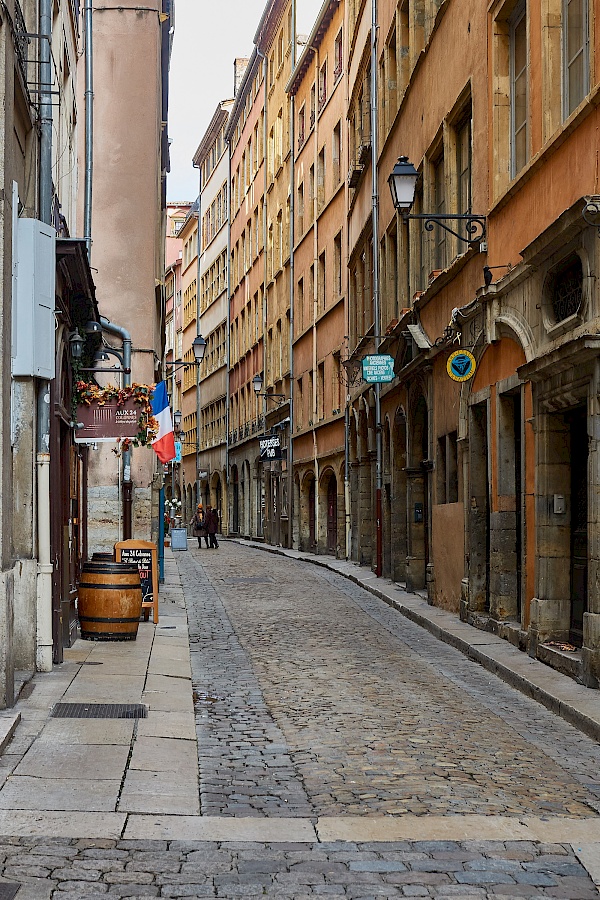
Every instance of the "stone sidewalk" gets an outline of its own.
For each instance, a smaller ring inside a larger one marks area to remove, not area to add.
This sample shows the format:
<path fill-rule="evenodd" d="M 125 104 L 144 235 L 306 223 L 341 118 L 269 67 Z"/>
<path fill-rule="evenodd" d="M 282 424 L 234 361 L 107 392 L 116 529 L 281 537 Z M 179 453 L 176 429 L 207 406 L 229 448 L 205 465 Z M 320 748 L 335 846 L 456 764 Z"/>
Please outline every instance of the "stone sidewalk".
<path fill-rule="evenodd" d="M 60 834 L 67 837 L 87 836 L 113 838 L 121 837 L 129 814 L 178 814 L 195 816 L 199 813 L 197 750 L 192 695 L 187 621 L 182 590 L 173 556 L 166 561 L 166 579 L 160 590 L 159 623 L 141 622 L 136 642 L 91 642 L 79 640 L 65 654 L 65 662 L 50 673 L 36 674 L 23 691 L 15 707 L 0 717 L 0 748 L 5 745 L 0 761 L 0 833 L 10 835 Z M 147 718 L 56 718 L 49 715 L 56 703 L 80 704 L 86 716 L 95 704 L 144 704 L 148 709 Z"/>
<path fill-rule="evenodd" d="M 569 677 L 530 657 L 500 637 L 480 630 L 461 621 L 456 614 L 430 605 L 423 596 L 406 592 L 401 586 L 387 579 L 379 578 L 369 569 L 352 562 L 324 555 L 319 555 L 281 548 L 254 541 L 238 541 L 243 544 L 326 568 L 347 578 L 383 601 L 442 641 L 454 647 L 515 688 L 538 702 L 596 741 L 600 743 L 600 690 L 587 689 Z"/>

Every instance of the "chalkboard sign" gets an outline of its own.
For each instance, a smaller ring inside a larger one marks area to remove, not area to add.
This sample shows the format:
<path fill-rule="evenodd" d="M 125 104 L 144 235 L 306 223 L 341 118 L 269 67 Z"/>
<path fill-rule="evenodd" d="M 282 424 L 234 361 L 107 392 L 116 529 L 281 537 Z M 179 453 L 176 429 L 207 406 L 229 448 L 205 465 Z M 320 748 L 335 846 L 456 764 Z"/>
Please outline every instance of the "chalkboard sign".
<path fill-rule="evenodd" d="M 158 624 L 158 567 L 157 548 L 155 542 L 135 540 L 117 542 L 115 546 L 116 562 L 122 562 L 137 563 L 139 571 L 142 589 L 142 608 L 146 621 L 149 616 L 149 609 L 153 610 L 153 623 Z"/>

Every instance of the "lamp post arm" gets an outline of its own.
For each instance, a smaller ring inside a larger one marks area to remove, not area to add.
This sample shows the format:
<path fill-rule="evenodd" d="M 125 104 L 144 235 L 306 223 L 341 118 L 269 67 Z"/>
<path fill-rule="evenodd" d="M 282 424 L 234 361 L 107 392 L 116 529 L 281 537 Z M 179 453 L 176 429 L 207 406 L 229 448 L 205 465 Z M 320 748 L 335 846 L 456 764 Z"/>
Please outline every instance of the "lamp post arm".
<path fill-rule="evenodd" d="M 469 244 L 485 240 L 486 234 L 486 216 L 467 214 L 443 215 L 421 213 L 417 214 L 407 214 L 402 212 L 403 220 L 423 220 L 425 230 L 432 232 L 435 226 L 439 226 L 463 242 Z M 447 222 L 464 223 L 464 229 L 466 236 L 448 225 Z"/>

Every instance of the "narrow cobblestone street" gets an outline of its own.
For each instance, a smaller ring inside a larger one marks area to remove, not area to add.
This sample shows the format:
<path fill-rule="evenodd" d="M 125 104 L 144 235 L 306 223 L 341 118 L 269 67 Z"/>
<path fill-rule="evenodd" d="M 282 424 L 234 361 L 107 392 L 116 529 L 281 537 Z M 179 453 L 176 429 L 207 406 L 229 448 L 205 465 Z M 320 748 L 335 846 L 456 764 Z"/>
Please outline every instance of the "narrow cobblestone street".
<path fill-rule="evenodd" d="M 158 627 L 142 626 L 136 646 L 77 643 L 61 673 L 35 677 L 30 698 L 19 701 L 22 721 L 0 762 L 0 896 L 22 900 L 95 897 L 270 897 L 293 900 L 330 896 L 366 900 L 401 897 L 460 898 L 467 900 L 566 898 L 585 900 L 597 897 L 600 873 L 600 746 L 587 736 L 412 622 L 359 585 L 325 568 L 224 539 L 216 553 L 195 548 L 170 556 Z M 47 717 L 54 699 L 131 700 L 136 676 L 149 718 L 133 723 L 60 723 Z M 64 763 L 72 757 L 78 769 L 69 776 Z M 63 745 L 52 746 L 61 732 Z"/>

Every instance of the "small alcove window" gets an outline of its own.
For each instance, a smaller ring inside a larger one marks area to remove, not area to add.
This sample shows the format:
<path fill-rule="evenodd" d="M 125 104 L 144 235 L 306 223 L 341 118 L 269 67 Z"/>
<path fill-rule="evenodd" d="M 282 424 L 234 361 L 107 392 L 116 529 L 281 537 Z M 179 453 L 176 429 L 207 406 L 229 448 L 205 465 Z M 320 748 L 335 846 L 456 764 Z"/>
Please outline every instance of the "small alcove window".
<path fill-rule="evenodd" d="M 582 304 L 583 296 L 583 268 L 581 258 L 574 253 L 552 273 L 550 284 L 550 298 L 555 322 L 561 322 L 578 313 Z"/>

